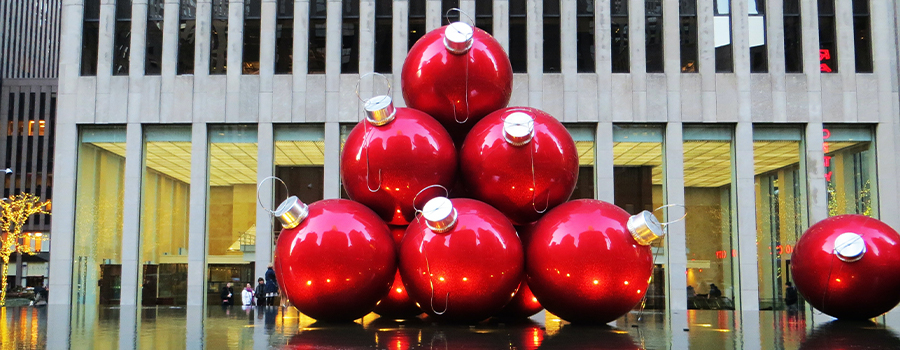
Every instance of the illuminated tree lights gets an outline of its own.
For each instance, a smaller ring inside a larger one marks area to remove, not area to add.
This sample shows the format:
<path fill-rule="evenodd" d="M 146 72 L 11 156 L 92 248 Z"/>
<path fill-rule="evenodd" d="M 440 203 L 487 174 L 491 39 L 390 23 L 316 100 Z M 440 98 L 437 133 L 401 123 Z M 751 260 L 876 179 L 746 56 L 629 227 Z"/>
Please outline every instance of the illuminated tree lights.
<path fill-rule="evenodd" d="M 25 192 L 24 194 L 11 196 L 0 201 L 0 230 L 2 230 L 2 240 L 0 240 L 0 258 L 2 258 L 2 282 L 0 282 L 0 306 L 5 306 L 7 286 L 7 274 L 10 255 L 14 252 L 21 254 L 33 254 L 38 253 L 28 244 L 23 243 L 27 239 L 22 232 L 22 228 L 29 218 L 35 214 L 50 214 L 47 208 L 50 204 L 50 201 L 41 201 L 40 197 Z"/>

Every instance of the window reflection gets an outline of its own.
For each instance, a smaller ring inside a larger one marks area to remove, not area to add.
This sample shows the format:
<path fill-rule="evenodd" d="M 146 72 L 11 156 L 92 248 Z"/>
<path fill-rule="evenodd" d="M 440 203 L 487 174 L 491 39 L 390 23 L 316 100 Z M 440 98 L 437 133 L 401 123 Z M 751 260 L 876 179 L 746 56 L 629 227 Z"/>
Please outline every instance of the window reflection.
<path fill-rule="evenodd" d="M 393 53 L 392 43 L 393 31 L 392 26 L 393 0 L 376 0 L 375 4 L 376 8 L 375 27 L 375 43 L 374 48 L 375 52 L 374 63 L 375 71 L 381 73 L 392 73 L 392 51 Z"/>
<path fill-rule="evenodd" d="M 477 27 L 485 31 L 490 34 L 494 33 L 493 32 L 493 0 L 475 0 L 475 22 Z"/>
<path fill-rule="evenodd" d="M 875 152 L 872 129 L 867 127 L 860 127 L 856 128 L 844 126 L 825 125 L 823 137 L 823 150 L 825 154 L 825 177 L 827 189 L 828 215 L 833 216 L 847 214 L 860 214 L 878 218 L 877 199 Z"/>
<path fill-rule="evenodd" d="M 579 0 L 577 3 L 577 34 L 576 38 L 577 46 L 577 72 L 591 73 L 595 72 L 595 32 L 594 5 L 593 1 L 587 0 Z"/>
<path fill-rule="evenodd" d="M 790 274 L 790 266 L 793 249 L 805 226 L 805 179 L 800 170 L 802 148 L 801 143 L 803 131 L 802 127 L 780 127 L 756 126 L 754 130 L 754 174 L 756 209 L 759 303 L 760 310 L 785 310 L 784 297 L 785 283 L 792 281 Z"/>
<path fill-rule="evenodd" d="M 342 25 L 341 58 L 341 73 L 359 73 L 359 0 L 342 0 Z"/>
<path fill-rule="evenodd" d="M 139 260 L 143 264 L 141 280 L 142 305 L 186 305 L 187 295 L 187 266 L 188 262 L 190 189 L 191 131 L 189 127 L 148 127 L 145 132 L 143 184 L 141 226 L 141 256 Z"/>
<path fill-rule="evenodd" d="M 284 181 L 291 194 L 286 193 L 284 187 L 279 185 L 275 186 L 275 192 L 273 205 L 276 206 L 290 195 L 295 195 L 303 202 L 309 204 L 324 198 L 323 186 L 324 182 L 324 128 L 320 125 L 286 126 L 275 128 L 275 175 Z M 277 234 L 281 229 L 280 223 L 276 219 L 274 232 Z"/>
<path fill-rule="evenodd" d="M 662 155 L 663 127 L 658 125 L 618 124 L 613 126 L 614 184 L 615 204 L 631 214 L 636 214 L 644 210 L 652 211 L 663 205 L 663 186 Z M 665 310 L 665 265 L 666 259 L 665 238 L 651 242 L 654 259 L 654 269 L 650 285 L 648 288 L 645 309 Z M 665 221 L 661 211 L 653 212 L 661 222 Z"/>
<path fill-rule="evenodd" d="M 326 65 L 325 59 L 326 39 L 326 27 L 327 5 L 326 0 L 313 0 L 309 2 L 309 23 L 308 34 L 309 38 L 308 47 L 308 74 L 324 74 Z"/>
<path fill-rule="evenodd" d="M 783 0 L 785 60 L 785 71 L 788 73 L 803 73 L 802 35 L 802 29 L 800 7 L 800 0 Z"/>
<path fill-rule="evenodd" d="M 733 49 L 731 40 L 732 36 L 730 5 L 730 0 L 716 0 L 714 8 L 714 37 L 715 51 L 716 73 L 728 73 L 733 72 Z"/>
<path fill-rule="evenodd" d="M 557 73 L 561 72 L 561 64 L 560 57 L 561 53 L 560 34 L 560 0 L 545 0 L 543 4 L 543 69 L 544 73 Z"/>
<path fill-rule="evenodd" d="M 595 156 L 595 138 L 596 128 L 593 126 L 577 125 L 565 125 L 575 142 L 579 161 L 579 173 L 575 188 L 570 199 L 592 199 L 596 198 L 595 193 L 594 178 Z"/>
<path fill-rule="evenodd" d="M 628 17 L 628 0 L 610 0 L 611 12 L 611 33 L 612 42 L 611 46 L 612 62 L 612 73 L 628 73 L 630 69 L 629 34 Z"/>
<path fill-rule="evenodd" d="M 131 28 L 132 0 L 120 0 L 116 1 L 114 43 L 112 75 L 129 75 Z"/>
<path fill-rule="evenodd" d="M 288 74 L 292 73 L 293 56 L 294 4 L 293 0 L 278 0 L 276 12 L 275 53 L 275 61 L 274 74 Z"/>
<path fill-rule="evenodd" d="M 696 0 L 682 0 L 679 7 L 680 23 L 680 35 L 681 73 L 698 73 L 698 38 Z"/>
<path fill-rule="evenodd" d="M 753 73 L 764 73 L 768 72 L 767 56 L 766 33 L 765 0 L 748 0 L 749 7 L 748 12 L 749 16 L 748 20 L 749 30 L 750 62 L 750 71 Z"/>
<path fill-rule="evenodd" d="M 180 4 L 180 19 L 178 45 L 177 74 L 194 74 L 194 69 L 195 32 L 196 20 L 195 22 L 196 10 L 196 0 L 182 0 Z"/>
<path fill-rule="evenodd" d="M 99 304 L 103 305 L 118 304 L 121 298 L 121 289 L 122 237 L 124 210 L 125 128 L 120 126 L 85 128 L 81 130 L 78 154 L 78 181 L 76 185 L 76 205 L 73 260 L 73 304 Z"/>
<path fill-rule="evenodd" d="M 645 0 L 645 37 L 646 59 L 646 72 L 651 73 L 662 73 L 664 70 L 663 30 L 663 12 L 661 0 Z"/>
<path fill-rule="evenodd" d="M 819 49 L 820 72 L 825 73 L 838 73 L 838 55 L 837 48 L 834 0 L 818 0 L 818 7 Z"/>
<path fill-rule="evenodd" d="M 209 74 L 226 74 L 227 63 L 228 31 L 228 13 L 229 4 L 228 0 L 212 0 L 212 16 L 211 27 L 210 50 Z"/>
<path fill-rule="evenodd" d="M 873 68 L 872 45 L 871 36 L 869 2 L 868 0 L 852 0 L 853 14 L 854 37 L 855 51 L 856 72 L 861 73 L 873 73 Z"/>
<path fill-rule="evenodd" d="M 243 44 L 242 55 L 243 55 L 242 66 L 242 74 L 255 75 L 259 74 L 260 60 L 261 10 L 261 0 L 244 0 Z"/>
<path fill-rule="evenodd" d="M 84 0 L 83 26 L 82 41 L 81 72 L 81 76 L 93 76 L 97 74 L 98 52 L 99 20 L 100 6 L 100 0 Z"/>
<path fill-rule="evenodd" d="M 527 72 L 527 23 L 526 0 L 509 0 L 509 56 L 511 65 L 514 73 L 523 73 Z"/>
<path fill-rule="evenodd" d="M 735 229 L 734 211 L 735 203 L 732 185 L 732 130 L 726 127 L 698 126 L 686 126 L 684 130 L 684 175 L 686 219 L 687 284 L 694 289 L 696 296 L 688 300 L 688 307 L 692 309 L 734 309 L 734 296 L 739 290 L 737 269 L 739 257 L 737 247 L 733 245 Z"/>
<path fill-rule="evenodd" d="M 164 9 L 164 0 L 148 0 L 148 7 L 147 30 L 146 37 L 145 70 L 145 75 L 159 75 L 161 71 L 162 59 L 163 31 Z"/>
<path fill-rule="evenodd" d="M 408 29 L 408 49 L 412 47 L 425 33 L 426 28 L 425 23 L 426 1 L 410 1 L 409 4 Z"/>

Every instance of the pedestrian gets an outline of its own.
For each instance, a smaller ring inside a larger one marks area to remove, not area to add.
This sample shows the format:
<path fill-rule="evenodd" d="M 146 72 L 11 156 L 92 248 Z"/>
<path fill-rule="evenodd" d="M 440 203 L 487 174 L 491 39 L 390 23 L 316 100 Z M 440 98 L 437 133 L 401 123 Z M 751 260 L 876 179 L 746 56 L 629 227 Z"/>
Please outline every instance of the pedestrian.
<path fill-rule="evenodd" d="M 228 282 L 224 288 L 223 286 L 220 296 L 222 300 L 222 305 L 225 306 L 234 305 L 234 293 L 231 282 Z"/>
<path fill-rule="evenodd" d="M 242 305 L 245 306 L 251 306 L 253 302 L 254 295 L 254 291 L 252 287 L 251 283 L 246 283 L 245 287 L 242 291 L 241 296 L 242 294 Z"/>
<path fill-rule="evenodd" d="M 258 284 L 255 290 L 256 302 L 256 306 L 266 306 L 265 288 L 266 288 L 264 277 L 260 277 L 258 280 Z"/>
<path fill-rule="evenodd" d="M 786 282 L 786 286 L 787 286 L 784 300 L 788 311 L 797 311 L 798 295 L 796 288 L 792 284 L 791 282 Z"/>
<path fill-rule="evenodd" d="M 274 305 L 274 300 L 278 293 L 278 287 L 275 273 L 273 269 L 273 265 L 270 263 L 267 270 L 265 274 L 266 288 L 265 287 L 266 295 L 266 305 Z"/>

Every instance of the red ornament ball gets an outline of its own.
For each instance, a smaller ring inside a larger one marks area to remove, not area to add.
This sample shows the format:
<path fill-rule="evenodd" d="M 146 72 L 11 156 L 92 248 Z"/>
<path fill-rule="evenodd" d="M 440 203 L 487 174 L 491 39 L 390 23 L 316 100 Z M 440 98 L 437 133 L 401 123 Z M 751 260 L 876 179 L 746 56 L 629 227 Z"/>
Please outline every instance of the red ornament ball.
<path fill-rule="evenodd" d="M 501 108 L 506 107 L 511 97 L 513 77 L 510 61 L 502 47 L 491 35 L 484 31 L 461 22 L 457 22 L 431 31 L 418 40 L 409 51 L 403 65 L 401 73 L 401 85 L 404 99 L 409 107 L 420 110 L 432 116 L 442 124 L 457 141 L 461 141 L 469 129 L 485 116 Z M 463 53 L 465 42 L 455 54 L 445 44 L 446 40 L 459 39 L 471 38 L 471 47 Z M 459 36 L 459 32 L 466 32 L 466 35 Z M 451 35 L 449 39 L 447 33 L 448 29 Z"/>
<path fill-rule="evenodd" d="M 645 296 L 653 266 L 653 258 L 650 246 L 638 245 L 626 225 L 631 215 L 613 204 L 597 200 L 582 199 L 567 202 L 551 210 L 534 225 L 530 244 L 526 247 L 528 285 L 541 304 L 550 312 L 570 322 L 577 323 L 608 323 L 629 312 Z"/>
<path fill-rule="evenodd" d="M 400 274 L 398 270 L 390 290 L 386 296 L 378 302 L 373 311 L 383 317 L 394 319 L 401 319 L 414 317 L 424 312 L 420 309 L 416 304 L 409 296 Z"/>
<path fill-rule="evenodd" d="M 502 214 L 485 203 L 470 199 L 457 198 L 448 200 L 456 214 L 455 223 L 446 227 L 446 232 L 434 232 L 429 226 L 435 227 L 429 220 L 422 218 L 410 224 L 400 249 L 400 272 L 409 294 L 426 313 L 441 321 L 460 322 L 478 322 L 496 314 L 510 301 L 523 277 L 524 259 L 522 247 L 514 228 Z M 427 203 L 425 211 L 429 211 Z"/>
<path fill-rule="evenodd" d="M 494 112 L 477 124 L 468 135 L 460 151 L 460 163 L 462 175 L 474 197 L 495 207 L 508 217 L 514 224 L 521 225 L 535 221 L 541 217 L 542 213 L 568 200 L 574 190 L 578 176 L 578 156 L 574 140 L 564 126 L 552 116 L 538 109 L 523 107 L 511 107 Z"/>
<path fill-rule="evenodd" d="M 821 221 L 810 227 L 797 242 L 791 258 L 791 270 L 797 290 L 815 309 L 839 319 L 863 320 L 878 316 L 894 308 L 900 301 L 900 235 L 893 229 L 877 219 L 855 214 L 831 217 Z"/>
<path fill-rule="evenodd" d="M 300 312 L 320 321 L 350 321 L 368 314 L 388 292 L 396 270 L 396 253 L 388 226 L 371 210 L 356 202 L 340 199 L 330 199 L 316 202 L 308 205 L 308 216 L 295 227 L 282 230 L 276 243 L 274 263 L 279 285 L 282 292 Z"/>
<path fill-rule="evenodd" d="M 353 200 L 363 204 L 372 209 L 388 223 L 394 225 L 406 225 L 414 218 L 415 212 L 413 201 L 418 192 L 428 186 L 437 184 L 449 188 L 454 182 L 457 165 L 457 152 L 452 140 L 443 127 L 427 114 L 408 108 L 396 108 L 395 118 L 386 124 L 379 126 L 372 125 L 368 120 L 363 120 L 354 127 L 348 136 L 341 155 L 341 179 L 348 196 Z"/>
<path fill-rule="evenodd" d="M 502 318 L 527 318 L 543 310 L 543 308 L 528 286 L 526 281 L 523 279 L 514 297 L 496 316 Z"/>

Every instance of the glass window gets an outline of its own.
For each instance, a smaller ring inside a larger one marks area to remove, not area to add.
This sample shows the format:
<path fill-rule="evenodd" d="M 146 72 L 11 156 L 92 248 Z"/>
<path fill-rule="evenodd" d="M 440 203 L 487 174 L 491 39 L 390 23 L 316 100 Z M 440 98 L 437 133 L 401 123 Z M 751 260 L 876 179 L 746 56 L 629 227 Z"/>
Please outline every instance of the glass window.
<path fill-rule="evenodd" d="M 95 76 L 97 71 L 98 55 L 99 18 L 100 8 L 100 0 L 84 0 L 83 26 L 82 43 L 81 72 L 81 76 Z"/>
<path fill-rule="evenodd" d="M 663 176 L 662 153 L 664 128 L 658 125 L 618 124 L 613 126 L 614 184 L 614 203 L 631 214 L 636 214 L 644 210 L 652 211 L 663 205 Z M 659 239 L 651 243 L 655 263 L 651 282 L 647 293 L 645 309 L 665 310 L 665 264 L 666 260 L 665 239 Z M 661 211 L 653 212 L 661 222 L 665 221 Z"/>
<path fill-rule="evenodd" d="M 286 125 L 275 128 L 275 175 L 285 182 L 292 195 L 296 195 L 303 202 L 309 204 L 324 198 L 323 186 L 324 182 L 324 129 L 322 125 Z M 282 185 L 275 186 L 274 207 L 288 196 Z M 281 231 L 280 221 L 275 220 L 275 234 Z"/>
<path fill-rule="evenodd" d="M 688 307 L 692 309 L 734 309 L 734 295 L 739 292 L 738 251 L 735 245 L 735 199 L 732 183 L 732 129 L 728 127 L 700 126 L 684 126 L 684 175 L 686 218 L 687 285 L 694 289 L 696 296 L 688 300 Z"/>
<path fill-rule="evenodd" d="M 326 27 L 327 5 L 326 0 L 313 0 L 309 2 L 309 23 L 308 74 L 324 74 L 326 65 L 325 56 L 326 58 L 326 36 L 327 32 Z"/>
<path fill-rule="evenodd" d="M 748 20 L 749 30 L 750 62 L 750 71 L 753 73 L 764 73 L 768 72 L 766 34 L 765 0 L 748 0 L 749 7 L 748 12 L 749 16 Z"/>
<path fill-rule="evenodd" d="M 409 1 L 408 38 L 408 49 L 412 47 L 426 32 L 425 20 L 426 6 L 426 1 Z"/>
<path fill-rule="evenodd" d="M 113 58 L 113 75 L 129 75 L 130 52 L 132 0 L 118 0 L 116 2 L 115 19 L 114 47 Z"/>
<path fill-rule="evenodd" d="M 187 266 L 188 262 L 191 152 L 191 128 L 186 126 L 154 126 L 145 128 L 144 139 L 144 159 L 141 226 L 141 256 L 139 260 L 143 263 L 141 298 L 143 305 L 186 305 L 187 295 Z"/>
<path fill-rule="evenodd" d="M 148 11 L 146 41 L 145 64 L 145 75 L 159 75 L 161 71 L 162 61 L 163 30 L 164 10 L 164 0 L 148 0 Z"/>
<path fill-rule="evenodd" d="M 818 0 L 818 15 L 819 41 L 820 71 L 823 73 L 838 73 L 838 66 L 837 62 L 838 56 L 837 48 L 834 0 Z"/>
<path fill-rule="evenodd" d="M 872 43 L 871 38 L 869 0 L 852 0 L 853 13 L 853 17 L 856 72 L 861 73 L 873 73 L 873 68 Z"/>
<path fill-rule="evenodd" d="M 785 282 L 791 282 L 790 267 L 792 253 L 797 240 L 804 231 L 806 217 L 805 192 L 806 185 L 805 171 L 801 169 L 802 142 L 803 128 L 790 126 L 755 126 L 753 134 L 754 144 L 754 174 L 756 206 L 757 244 L 759 294 L 759 309 L 764 310 L 785 310 L 784 298 Z"/>
<path fill-rule="evenodd" d="M 714 13 L 714 37 L 715 51 L 716 73 L 728 73 L 733 72 L 733 48 L 731 40 L 732 34 L 730 7 L 730 0 L 715 0 Z"/>
<path fill-rule="evenodd" d="M 458 9 L 459 7 L 459 0 L 441 0 L 441 8 L 442 10 L 441 15 L 442 21 L 442 25 L 460 21 L 460 11 L 455 11 L 449 12 L 450 10 L 455 8 Z"/>
<path fill-rule="evenodd" d="M 699 65 L 698 56 L 698 40 L 696 0 L 682 0 L 679 7 L 680 25 L 680 39 L 681 73 L 697 73 Z"/>
<path fill-rule="evenodd" d="M 868 127 L 856 127 L 829 125 L 825 125 L 823 132 L 823 144 L 825 172 L 825 178 L 827 185 L 828 216 L 833 216 L 845 214 L 860 214 L 878 218 L 875 146 L 872 129 Z"/>
<path fill-rule="evenodd" d="M 81 128 L 78 154 L 78 170 L 76 188 L 76 206 L 73 260 L 73 304 L 99 304 L 104 305 L 119 304 L 121 297 L 122 229 L 123 231 L 124 200 L 126 133 L 124 125 L 110 127 Z"/>
<path fill-rule="evenodd" d="M 494 33 L 493 32 L 493 0 L 475 0 L 475 22 L 477 27 L 485 31 L 490 34 Z"/>
<path fill-rule="evenodd" d="M 359 73 L 359 0 L 342 0 L 342 29 L 341 56 L 341 73 Z"/>
<path fill-rule="evenodd" d="M 626 73 L 630 72 L 630 64 L 628 14 L 628 0 L 610 0 L 611 12 L 611 23 L 612 41 L 611 45 L 612 63 L 612 73 Z"/>
<path fill-rule="evenodd" d="M 594 5 L 593 1 L 587 0 L 579 0 L 577 3 L 577 34 L 576 38 L 577 46 L 577 72 L 591 73 L 595 72 L 595 32 Z"/>
<path fill-rule="evenodd" d="M 177 71 L 178 74 L 194 74 L 194 63 L 196 15 L 196 0 L 182 0 L 180 4 L 180 16 Z"/>
<path fill-rule="evenodd" d="M 261 0 L 244 0 L 243 46 L 242 53 L 242 74 L 255 75 L 259 74 L 261 22 L 260 18 L 261 14 Z"/>
<path fill-rule="evenodd" d="M 663 12 L 661 0 L 645 0 L 645 26 L 646 72 L 651 73 L 661 73 L 664 71 L 663 26 Z"/>
<path fill-rule="evenodd" d="M 212 15 L 211 28 L 209 74 L 226 74 L 227 62 L 229 1 L 227 0 L 212 0 Z"/>
<path fill-rule="evenodd" d="M 544 73 L 561 73 L 561 65 L 560 56 L 561 52 L 560 39 L 560 0 L 545 0 L 543 4 L 543 69 Z"/>
<path fill-rule="evenodd" d="M 275 63 L 274 74 L 292 74 L 293 55 L 294 5 L 294 0 L 278 0 L 276 12 L 275 53 Z"/>
<path fill-rule="evenodd" d="M 222 125 L 209 127 L 209 154 L 207 246 L 208 277 L 207 284 L 207 299 L 210 304 L 221 304 L 219 293 L 226 283 L 232 282 L 236 291 L 247 282 L 256 285 L 253 275 L 256 234 L 256 200 L 257 160 L 258 152 L 256 127 L 244 125 Z"/>
<path fill-rule="evenodd" d="M 579 158 L 579 172 L 576 186 L 570 199 L 592 199 L 596 198 L 595 193 L 594 172 L 595 162 L 595 139 L 596 127 L 584 125 L 565 125 L 575 142 Z"/>
<path fill-rule="evenodd" d="M 800 0 L 783 0 L 784 29 L 785 49 L 785 69 L 787 73 L 803 73 L 802 35 L 802 28 L 800 8 Z"/>
<path fill-rule="evenodd" d="M 527 73 L 527 23 L 526 0 L 510 0 L 509 7 L 509 56 L 511 65 L 514 73 Z"/>
<path fill-rule="evenodd" d="M 376 16 L 375 21 L 375 43 L 374 48 L 375 52 L 374 63 L 375 71 L 381 73 L 392 73 L 392 53 L 393 49 L 392 44 L 393 30 L 392 9 L 393 0 L 376 0 L 375 7 Z"/>

